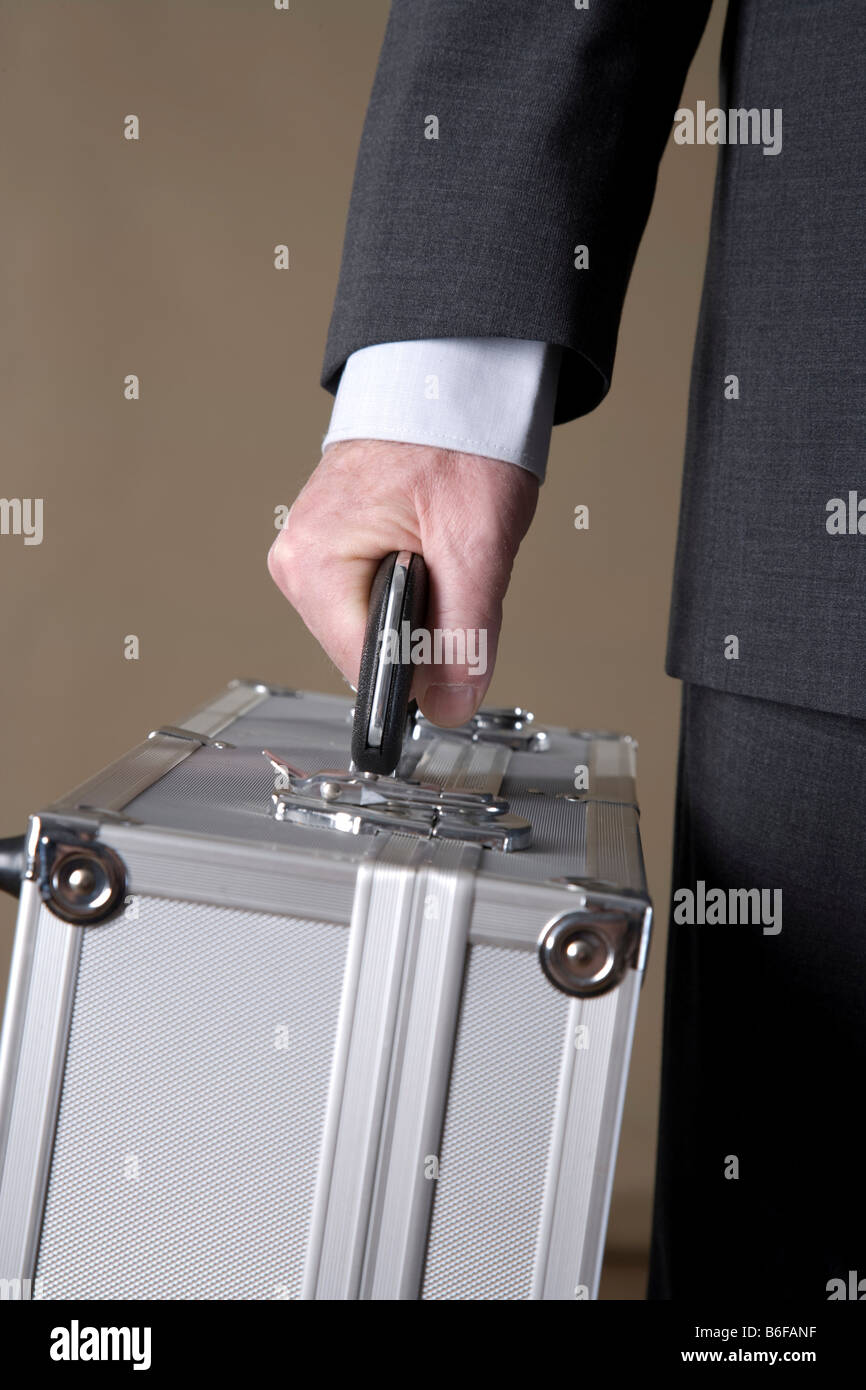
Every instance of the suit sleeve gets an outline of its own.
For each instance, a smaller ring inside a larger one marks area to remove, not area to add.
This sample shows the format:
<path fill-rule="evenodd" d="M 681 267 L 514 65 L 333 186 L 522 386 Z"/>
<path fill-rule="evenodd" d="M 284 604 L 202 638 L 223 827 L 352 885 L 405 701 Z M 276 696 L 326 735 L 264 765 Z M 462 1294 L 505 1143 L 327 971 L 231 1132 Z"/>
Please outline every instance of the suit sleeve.
<path fill-rule="evenodd" d="M 690 61 L 703 31 L 711 0 L 588 0 L 588 9 L 577 9 L 572 0 L 393 0 L 367 115 L 354 180 L 338 288 L 326 348 L 321 384 L 334 393 L 349 354 L 371 344 L 433 338 L 516 338 L 548 343 L 562 349 L 554 422 L 569 420 L 596 407 L 609 388 L 624 294 L 654 193 L 657 170 Z"/>

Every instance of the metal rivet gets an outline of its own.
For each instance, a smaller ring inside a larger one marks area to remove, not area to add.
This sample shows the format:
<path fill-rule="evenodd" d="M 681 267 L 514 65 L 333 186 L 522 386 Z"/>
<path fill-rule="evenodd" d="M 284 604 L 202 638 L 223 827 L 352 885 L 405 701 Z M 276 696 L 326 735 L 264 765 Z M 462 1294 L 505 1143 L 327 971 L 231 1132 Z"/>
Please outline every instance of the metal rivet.
<path fill-rule="evenodd" d="M 549 980 L 560 990 L 570 995 L 583 996 L 602 992 L 611 985 L 616 963 L 616 951 L 602 926 L 578 913 L 570 912 L 561 915 L 546 927 L 539 944 L 539 956 L 542 969 Z"/>
<path fill-rule="evenodd" d="M 124 895 L 126 878 L 122 860 L 105 845 L 55 845 L 46 838 L 42 843 L 48 860 L 46 877 L 42 881 L 43 896 L 51 909 L 64 920 L 82 925 L 103 920 L 116 910 Z"/>
<path fill-rule="evenodd" d="M 95 887 L 96 879 L 90 866 L 78 866 L 67 872 L 67 886 L 83 897 L 91 895 Z"/>

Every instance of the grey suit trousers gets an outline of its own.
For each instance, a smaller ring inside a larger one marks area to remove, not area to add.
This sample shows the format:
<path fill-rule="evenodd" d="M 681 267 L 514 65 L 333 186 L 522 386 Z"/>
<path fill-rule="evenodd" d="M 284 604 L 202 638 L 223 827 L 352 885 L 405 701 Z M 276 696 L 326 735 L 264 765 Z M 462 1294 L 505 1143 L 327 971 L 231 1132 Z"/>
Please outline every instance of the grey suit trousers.
<path fill-rule="evenodd" d="M 866 1143 L 862 1121 L 866 1037 L 866 722 L 686 684 L 683 699 L 673 888 L 679 918 L 689 916 L 689 889 L 696 917 L 701 889 L 781 889 L 781 918 L 772 925 L 672 921 L 669 940 L 658 1168 L 649 1296 L 656 1299 L 714 1298 L 728 1302 L 748 1297 L 824 1300 L 853 1269 L 866 1284 L 866 1207 L 863 1190 Z"/>

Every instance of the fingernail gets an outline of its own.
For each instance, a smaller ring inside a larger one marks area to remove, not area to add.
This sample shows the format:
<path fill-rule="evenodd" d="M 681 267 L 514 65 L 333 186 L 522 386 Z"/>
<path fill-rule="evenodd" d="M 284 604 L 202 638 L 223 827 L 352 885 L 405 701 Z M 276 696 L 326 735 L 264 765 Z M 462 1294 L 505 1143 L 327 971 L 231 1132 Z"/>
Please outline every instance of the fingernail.
<path fill-rule="evenodd" d="M 428 689 L 424 703 L 425 713 L 436 724 L 446 727 L 454 727 L 468 721 L 475 712 L 477 701 L 477 687 L 470 684 L 440 684 L 432 684 Z"/>

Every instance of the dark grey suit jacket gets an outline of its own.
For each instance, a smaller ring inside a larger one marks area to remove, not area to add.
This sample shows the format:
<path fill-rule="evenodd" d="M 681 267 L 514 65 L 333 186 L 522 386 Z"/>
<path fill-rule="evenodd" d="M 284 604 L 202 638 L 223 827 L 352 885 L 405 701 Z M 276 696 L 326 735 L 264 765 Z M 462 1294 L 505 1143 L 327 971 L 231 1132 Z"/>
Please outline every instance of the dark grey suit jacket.
<path fill-rule="evenodd" d="M 764 156 L 761 144 L 722 145 L 694 367 L 668 660 L 670 674 L 715 688 L 866 718 L 866 280 L 864 276 L 866 5 L 863 0 L 730 0 L 723 54 L 722 108 L 782 109 L 782 152 Z M 430 337 L 499 336 L 548 341 L 564 349 L 555 419 L 565 421 L 593 409 L 609 388 L 622 303 L 684 77 L 706 20 L 711 0 L 591 0 L 584 11 L 568 0 L 394 0 L 364 131 L 322 384 L 335 391 L 347 355 L 371 343 Z M 840 531 L 835 498 L 865 533 Z M 589 247 L 589 270 L 574 268 L 575 246 Z M 424 119 L 436 114 L 440 139 L 424 139 Z"/>

